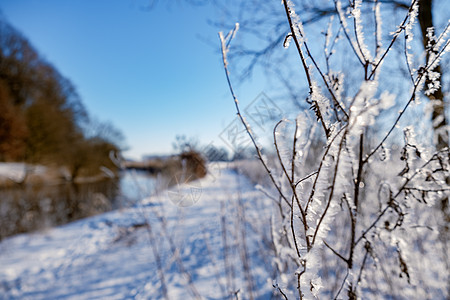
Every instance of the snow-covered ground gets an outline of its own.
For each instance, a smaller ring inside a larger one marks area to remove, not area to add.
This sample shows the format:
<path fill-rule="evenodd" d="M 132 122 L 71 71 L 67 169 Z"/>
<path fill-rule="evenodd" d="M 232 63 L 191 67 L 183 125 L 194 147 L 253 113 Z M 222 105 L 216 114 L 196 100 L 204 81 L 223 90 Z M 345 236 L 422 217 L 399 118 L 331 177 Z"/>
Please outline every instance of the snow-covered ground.
<path fill-rule="evenodd" d="M 224 165 L 213 165 L 211 169 L 211 174 L 197 182 L 188 185 L 178 186 L 135 202 L 128 207 L 41 232 L 19 235 L 0 242 L 0 299 L 183 299 L 187 298 L 218 299 L 229 298 L 234 292 L 243 298 L 268 299 L 273 291 L 271 279 L 272 267 L 266 252 L 269 248 L 264 237 L 270 231 L 266 222 L 270 212 L 271 203 L 260 194 L 246 178 Z"/>
<path fill-rule="evenodd" d="M 39 166 L 33 166 L 27 165 L 23 163 L 0 163 L 0 179 L 5 178 L 13 181 L 18 182 L 22 181 L 25 176 L 27 172 L 33 172 L 34 174 L 43 175 L 46 171 L 46 167 L 38 165 Z"/>

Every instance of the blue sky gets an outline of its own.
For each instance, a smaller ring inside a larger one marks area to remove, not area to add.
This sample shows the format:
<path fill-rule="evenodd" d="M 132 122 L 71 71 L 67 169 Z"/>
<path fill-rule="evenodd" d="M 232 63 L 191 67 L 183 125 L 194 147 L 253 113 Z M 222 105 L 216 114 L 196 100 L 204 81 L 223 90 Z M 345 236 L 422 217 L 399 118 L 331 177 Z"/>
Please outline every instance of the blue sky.
<path fill-rule="evenodd" d="M 217 29 L 207 24 L 207 20 L 221 18 L 220 13 L 212 6 L 193 7 L 185 4 L 166 5 L 163 0 L 151 10 L 142 9 L 147 0 L 1 0 L 0 7 L 1 12 L 11 24 L 30 40 L 40 54 L 73 83 L 89 113 L 102 121 L 110 121 L 124 133 L 129 149 L 124 155 L 137 159 L 142 155 L 172 152 L 172 144 L 177 134 L 184 134 L 190 137 L 196 137 L 204 144 L 223 145 L 218 136 L 235 117 L 234 106 L 229 94 L 218 48 Z M 262 90 L 259 84 L 250 84 L 241 95 L 242 103 L 250 102 Z"/>

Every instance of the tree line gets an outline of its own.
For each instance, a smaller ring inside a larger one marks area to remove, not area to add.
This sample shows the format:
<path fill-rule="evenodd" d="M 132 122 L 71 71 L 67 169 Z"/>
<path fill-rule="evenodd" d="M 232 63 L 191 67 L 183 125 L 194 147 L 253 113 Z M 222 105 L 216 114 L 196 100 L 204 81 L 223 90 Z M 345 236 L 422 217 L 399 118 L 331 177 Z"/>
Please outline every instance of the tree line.
<path fill-rule="evenodd" d="M 123 138 L 122 134 L 109 123 L 102 123 L 91 118 L 82 103 L 80 98 L 71 82 L 59 73 L 57 69 L 40 56 L 38 52 L 23 35 L 14 28 L 5 20 L 0 17 L 0 161 L 6 162 L 19 161 L 34 164 L 40 164 L 65 166 L 69 172 L 72 180 L 78 176 L 88 176 L 97 174 L 101 166 L 114 170 L 118 169 L 109 158 L 111 151 L 120 151 Z"/>

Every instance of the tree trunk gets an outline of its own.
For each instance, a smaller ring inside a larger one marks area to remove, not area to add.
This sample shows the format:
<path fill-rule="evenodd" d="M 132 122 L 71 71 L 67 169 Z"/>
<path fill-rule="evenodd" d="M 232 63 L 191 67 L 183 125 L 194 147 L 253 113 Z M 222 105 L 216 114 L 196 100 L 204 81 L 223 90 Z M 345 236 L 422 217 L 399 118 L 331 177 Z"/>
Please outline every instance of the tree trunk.
<path fill-rule="evenodd" d="M 432 116 L 432 123 L 434 135 L 434 143 L 438 151 L 449 146 L 449 136 L 447 127 L 448 123 L 445 114 L 445 105 L 444 96 L 441 86 L 439 89 L 432 94 L 427 96 L 431 102 L 433 107 Z M 433 0 L 419 0 L 419 9 L 418 18 L 420 25 L 424 49 L 427 49 L 430 40 L 427 37 L 427 29 L 433 26 L 432 6 Z M 433 71 L 439 73 L 441 80 L 443 73 L 439 65 Z M 428 51 L 426 56 L 427 62 L 430 56 Z M 430 81 L 427 77 L 426 77 L 426 87 Z"/>

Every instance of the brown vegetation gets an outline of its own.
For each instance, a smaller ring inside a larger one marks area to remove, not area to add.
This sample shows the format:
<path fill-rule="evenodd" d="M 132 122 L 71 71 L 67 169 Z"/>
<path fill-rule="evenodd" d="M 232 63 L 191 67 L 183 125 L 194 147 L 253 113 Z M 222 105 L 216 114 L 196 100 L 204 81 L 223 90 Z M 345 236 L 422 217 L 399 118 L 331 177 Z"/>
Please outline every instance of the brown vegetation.
<path fill-rule="evenodd" d="M 95 176 L 100 172 L 99 168 L 103 166 L 113 171 L 118 169 L 109 158 L 110 151 L 120 151 L 121 134 L 108 124 L 95 124 L 89 119 L 88 115 L 71 83 L 65 78 L 50 64 L 41 58 L 37 52 L 24 37 L 2 19 L 0 17 L 0 161 L 19 161 L 34 164 L 51 165 L 55 164 L 66 167 L 69 171 L 71 181 L 80 176 Z"/>
<path fill-rule="evenodd" d="M 190 181 L 204 177 L 207 173 L 206 162 L 202 155 L 196 151 L 190 150 L 180 154 L 166 157 L 158 157 L 142 161 L 126 161 L 124 164 L 125 168 L 146 171 L 152 174 L 161 174 L 166 177 L 171 177 L 182 172 Z"/>

